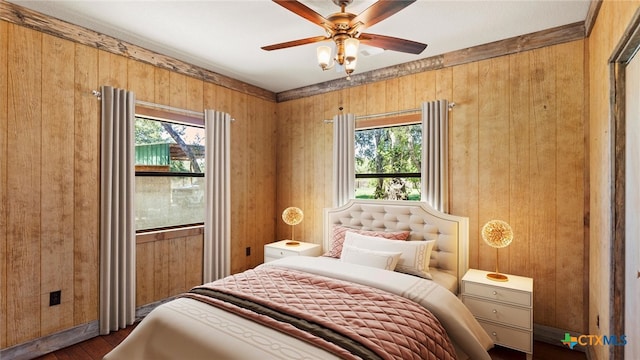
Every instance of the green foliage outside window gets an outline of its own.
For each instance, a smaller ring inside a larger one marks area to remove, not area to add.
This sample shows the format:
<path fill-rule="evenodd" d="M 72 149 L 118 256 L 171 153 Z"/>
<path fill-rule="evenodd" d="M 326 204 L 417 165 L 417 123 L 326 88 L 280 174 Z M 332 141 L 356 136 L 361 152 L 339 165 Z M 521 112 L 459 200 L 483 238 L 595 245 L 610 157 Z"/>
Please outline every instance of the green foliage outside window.
<path fill-rule="evenodd" d="M 422 144 L 422 132 L 419 124 L 369 129 L 355 131 L 356 197 L 363 198 L 405 200 L 420 200 L 420 180 Z"/>
<path fill-rule="evenodd" d="M 203 223 L 205 210 L 204 187 L 204 165 L 205 137 L 203 128 L 144 118 L 136 116 L 135 135 L 136 178 L 136 201 L 135 205 L 136 215 L 136 230 L 142 231 L 184 226 Z"/>
<path fill-rule="evenodd" d="M 189 126 L 138 117 L 137 116 L 135 129 L 136 159 L 136 165 L 170 165 L 169 172 L 187 172 L 202 173 L 204 165 L 204 139 L 203 130 Z M 163 144 L 172 149 L 171 156 L 168 152 L 166 163 L 162 164 L 158 164 L 156 159 L 145 159 L 145 154 L 150 146 L 155 146 Z M 177 152 L 181 156 L 175 156 Z"/>

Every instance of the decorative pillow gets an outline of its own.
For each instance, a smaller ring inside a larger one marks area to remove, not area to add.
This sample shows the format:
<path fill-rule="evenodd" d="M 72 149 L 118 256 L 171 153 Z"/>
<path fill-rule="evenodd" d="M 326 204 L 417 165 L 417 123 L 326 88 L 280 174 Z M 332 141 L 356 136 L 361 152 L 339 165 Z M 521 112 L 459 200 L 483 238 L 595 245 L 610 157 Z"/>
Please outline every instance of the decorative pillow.
<path fill-rule="evenodd" d="M 345 235 L 344 246 L 353 246 L 374 251 L 401 252 L 401 254 L 395 269 L 396 271 L 418 276 L 429 279 L 432 279 L 429 269 L 430 255 L 436 240 L 424 241 L 393 241 L 377 237 L 373 237 L 360 234 L 351 231 L 347 231 Z"/>
<path fill-rule="evenodd" d="M 341 254 L 340 260 L 345 262 L 362 265 L 388 270 L 393 271 L 395 268 L 401 255 L 401 252 L 397 252 L 377 251 L 359 248 L 354 246 L 344 245 Z"/>
<path fill-rule="evenodd" d="M 323 256 L 338 258 L 340 258 L 345 237 L 345 233 L 349 231 L 364 235 L 383 238 L 393 240 L 407 240 L 410 234 L 410 231 L 371 231 L 354 229 L 339 225 L 334 225 L 332 238 L 331 247 Z"/>

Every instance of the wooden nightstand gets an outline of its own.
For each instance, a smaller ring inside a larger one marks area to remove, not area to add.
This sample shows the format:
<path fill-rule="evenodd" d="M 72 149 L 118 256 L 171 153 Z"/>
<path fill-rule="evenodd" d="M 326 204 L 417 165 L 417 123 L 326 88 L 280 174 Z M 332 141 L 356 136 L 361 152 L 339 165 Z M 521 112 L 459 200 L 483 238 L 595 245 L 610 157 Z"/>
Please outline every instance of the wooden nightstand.
<path fill-rule="evenodd" d="M 489 272 L 471 269 L 463 276 L 461 295 L 462 300 L 496 344 L 524 352 L 528 360 L 532 359 L 533 347 L 533 279 L 519 276 L 505 274 L 510 279 L 506 282 L 500 282 L 487 279 L 486 276 Z"/>
<path fill-rule="evenodd" d="M 271 243 L 264 246 L 264 263 L 280 258 L 290 256 L 317 256 L 321 255 L 321 248 L 319 244 L 308 243 L 297 241 L 298 245 L 286 245 L 292 241 L 290 240 L 284 240 L 272 243 Z"/>

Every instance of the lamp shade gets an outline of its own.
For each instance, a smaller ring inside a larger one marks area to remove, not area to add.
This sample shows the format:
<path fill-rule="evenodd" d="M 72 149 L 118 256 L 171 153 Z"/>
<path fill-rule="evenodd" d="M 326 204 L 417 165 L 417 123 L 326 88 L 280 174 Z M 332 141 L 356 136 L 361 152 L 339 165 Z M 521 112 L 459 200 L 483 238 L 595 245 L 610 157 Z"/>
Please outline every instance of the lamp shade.
<path fill-rule="evenodd" d="M 491 220 L 484 225 L 481 232 L 482 237 L 485 242 L 492 247 L 497 248 L 503 248 L 507 246 L 512 242 L 513 238 L 513 232 L 509 224 L 501 220 Z"/>
<path fill-rule="evenodd" d="M 285 223 L 289 225 L 296 225 L 303 221 L 303 213 L 301 209 L 296 207 L 289 207 L 284 210 L 282 214 L 282 218 Z"/>
<path fill-rule="evenodd" d="M 356 67 L 357 59 L 355 59 L 349 62 L 345 63 L 345 68 L 348 74 L 354 71 Z"/>
<path fill-rule="evenodd" d="M 324 69 L 330 66 L 332 50 L 329 46 L 319 46 L 317 49 L 317 57 L 318 63 L 322 69 Z"/>
<path fill-rule="evenodd" d="M 359 41 L 355 38 L 349 38 L 344 41 L 345 57 L 344 56 L 345 62 L 349 63 L 355 61 L 357 57 L 357 54 L 359 45 Z"/>

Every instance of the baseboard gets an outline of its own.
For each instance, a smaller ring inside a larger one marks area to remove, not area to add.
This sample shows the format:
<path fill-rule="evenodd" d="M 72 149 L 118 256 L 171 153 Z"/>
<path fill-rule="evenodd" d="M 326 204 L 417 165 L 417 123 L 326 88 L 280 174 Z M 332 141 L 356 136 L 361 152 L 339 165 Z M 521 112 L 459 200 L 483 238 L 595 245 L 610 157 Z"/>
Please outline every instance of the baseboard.
<path fill-rule="evenodd" d="M 576 337 L 583 334 L 580 333 L 538 324 L 534 324 L 534 340 L 557 346 L 569 348 L 562 344 L 562 339 L 564 339 L 566 333 Z M 588 355 L 588 350 L 592 350 L 578 344 L 571 350 L 577 351 L 584 352 Z"/>
<path fill-rule="evenodd" d="M 90 339 L 99 335 L 99 321 L 96 320 L 89 323 L 77 326 L 46 336 L 35 339 L 24 343 L 0 350 L 0 359 L 25 360 L 29 360 Z M 136 309 L 136 322 L 140 321 L 156 307 L 164 303 L 174 299 L 174 297 L 166 299 L 142 306 Z"/>
<path fill-rule="evenodd" d="M 0 350 L 0 359 L 26 360 L 35 358 L 80 342 L 90 339 L 99 335 L 99 325 L 97 320 L 84 324 L 24 343 Z"/>

